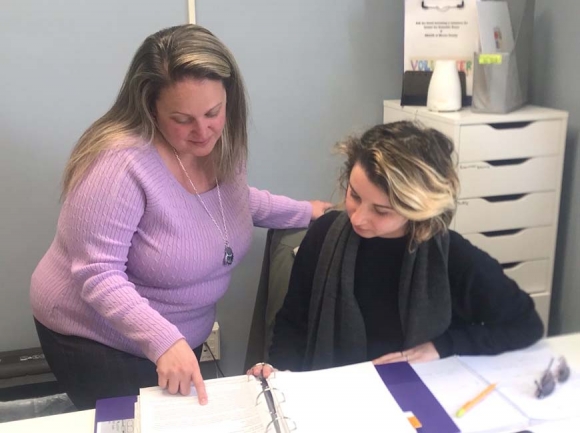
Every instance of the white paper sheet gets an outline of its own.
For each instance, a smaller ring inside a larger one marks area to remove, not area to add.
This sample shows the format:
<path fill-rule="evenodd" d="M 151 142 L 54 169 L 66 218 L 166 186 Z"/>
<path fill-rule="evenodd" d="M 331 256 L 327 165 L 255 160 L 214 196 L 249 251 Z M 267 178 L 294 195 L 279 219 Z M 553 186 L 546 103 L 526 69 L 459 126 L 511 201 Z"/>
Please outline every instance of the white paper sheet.
<path fill-rule="evenodd" d="M 255 405 L 257 393 L 256 382 L 243 375 L 215 380 L 207 380 L 205 384 L 208 395 L 208 404 L 204 406 L 199 405 L 194 389 L 190 396 L 171 395 L 157 387 L 141 389 L 139 398 L 141 419 L 140 427 L 141 433 L 182 433 L 195 431 L 197 433 L 221 433 L 225 432 L 240 433 L 264 433 L 267 423 L 267 419 L 259 406 Z"/>
<path fill-rule="evenodd" d="M 442 360 L 412 365 L 419 376 L 434 395 L 462 432 L 513 431 L 527 427 L 529 420 L 519 411 L 501 396 L 498 392 L 494 391 L 459 419 L 455 416 L 457 411 L 468 401 L 472 399 L 485 389 L 489 384 L 477 376 L 456 357 L 451 357 Z"/>
<path fill-rule="evenodd" d="M 481 40 L 481 52 L 486 54 L 491 53 L 506 53 L 511 52 L 514 48 L 514 37 L 508 5 L 506 1 L 477 1 L 477 8 L 480 38 Z"/>
<path fill-rule="evenodd" d="M 415 431 L 383 382 L 372 363 L 368 362 L 338 368 L 308 372 L 278 372 L 270 382 L 275 388 L 283 390 L 285 402 L 280 405 L 284 415 L 292 419 L 300 433 L 341 432 L 372 432 L 385 431 L 401 433 L 411 433 Z"/>
<path fill-rule="evenodd" d="M 134 429 L 133 433 L 141 433 L 140 422 L 141 422 L 140 405 L 139 401 L 139 397 L 138 395 L 136 403 L 135 401 L 134 417 L 135 415 L 134 424 Z"/>
<path fill-rule="evenodd" d="M 580 366 L 571 365 L 571 375 L 567 382 L 562 384 L 558 383 L 553 394 L 543 399 L 536 399 L 535 394 L 536 388 L 534 381 L 539 380 L 549 364 L 552 357 L 558 357 L 555 353 L 547 347 L 546 343 L 542 342 L 527 349 L 488 357 L 461 357 L 462 361 L 488 381 L 498 383 L 498 390 L 532 420 L 555 420 L 578 416 L 580 405 Z"/>
<path fill-rule="evenodd" d="M 580 431 L 580 418 L 572 418 L 572 419 L 550 422 L 546 422 L 538 425 L 534 425 L 530 427 L 530 431 L 534 433 L 571 433 L 575 432 Z"/>

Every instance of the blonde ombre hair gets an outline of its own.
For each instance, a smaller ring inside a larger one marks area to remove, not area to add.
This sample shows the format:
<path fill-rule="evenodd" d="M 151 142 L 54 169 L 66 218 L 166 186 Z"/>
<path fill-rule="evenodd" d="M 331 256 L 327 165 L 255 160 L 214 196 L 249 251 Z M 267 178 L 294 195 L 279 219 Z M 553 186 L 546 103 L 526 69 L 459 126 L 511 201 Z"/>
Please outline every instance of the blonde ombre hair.
<path fill-rule="evenodd" d="M 350 138 L 338 144 L 336 149 L 347 157 L 340 176 L 341 187 L 346 191 L 352 169 L 357 163 L 363 168 L 370 181 L 386 193 L 394 210 L 409 220 L 408 230 L 411 237 L 410 242 L 415 245 L 428 240 L 437 234 L 446 231 L 455 213 L 459 182 L 452 157 L 453 153 L 453 144 L 446 136 L 436 130 L 424 127 L 417 123 L 406 121 L 401 121 L 388 124 L 377 125 L 364 133 L 360 138 Z"/>
<path fill-rule="evenodd" d="M 217 178 L 221 180 L 228 179 L 241 164 L 245 164 L 247 156 L 247 107 L 245 91 L 242 78 L 234 57 L 224 44 L 205 28 L 195 25 L 182 25 L 164 29 L 146 38 L 135 54 L 113 106 L 84 132 L 73 150 L 65 169 L 63 184 L 63 198 L 76 186 L 101 152 L 109 149 L 132 146 L 139 142 L 150 143 L 153 139 L 156 129 L 153 115 L 156 101 L 162 89 L 184 79 L 209 79 L 222 81 L 227 95 L 226 114 L 226 124 L 214 150 Z"/>

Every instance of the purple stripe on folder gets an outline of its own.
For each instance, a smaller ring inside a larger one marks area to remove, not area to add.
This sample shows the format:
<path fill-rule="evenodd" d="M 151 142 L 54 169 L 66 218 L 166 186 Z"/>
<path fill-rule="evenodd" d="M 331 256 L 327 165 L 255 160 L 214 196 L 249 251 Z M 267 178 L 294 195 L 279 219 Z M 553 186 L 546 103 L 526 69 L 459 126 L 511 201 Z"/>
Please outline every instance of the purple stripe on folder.
<path fill-rule="evenodd" d="M 126 396 L 122 397 L 119 397 L 97 400 L 95 410 L 95 433 L 96 431 L 96 423 L 101 422 L 112 421 L 130 419 L 134 419 L 134 406 L 137 400 L 137 396 Z"/>
<path fill-rule="evenodd" d="M 459 429 L 410 365 L 404 362 L 376 366 L 377 371 L 385 384 L 403 411 L 412 411 L 422 424 L 422 428 L 418 430 L 421 433 L 459 433 Z"/>

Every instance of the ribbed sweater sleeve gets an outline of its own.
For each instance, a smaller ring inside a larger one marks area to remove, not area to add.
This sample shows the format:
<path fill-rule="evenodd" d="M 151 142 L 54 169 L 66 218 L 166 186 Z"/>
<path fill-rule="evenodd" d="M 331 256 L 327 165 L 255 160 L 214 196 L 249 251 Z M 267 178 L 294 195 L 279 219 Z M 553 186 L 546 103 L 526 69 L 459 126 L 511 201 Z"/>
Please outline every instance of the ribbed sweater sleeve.
<path fill-rule="evenodd" d="M 250 210 L 254 226 L 261 227 L 278 229 L 287 228 L 299 228 L 308 227 L 312 214 L 312 205 L 307 201 L 297 201 L 284 196 L 276 195 L 264 190 L 259 190 L 253 187 L 249 187 Z"/>
<path fill-rule="evenodd" d="M 172 345 L 183 336 L 176 327 L 149 306 L 148 300 L 140 296 L 126 274 L 127 257 L 133 235 L 137 231 L 139 222 L 147 206 L 139 174 L 132 168 L 131 153 L 127 152 L 124 158 L 115 157 L 113 151 L 99 158 L 83 180 L 66 200 L 61 217 L 61 225 L 66 228 L 66 244 L 70 251 L 72 277 L 82 289 L 80 295 L 82 300 L 87 303 L 117 331 L 136 343 L 147 357 L 154 362 Z"/>

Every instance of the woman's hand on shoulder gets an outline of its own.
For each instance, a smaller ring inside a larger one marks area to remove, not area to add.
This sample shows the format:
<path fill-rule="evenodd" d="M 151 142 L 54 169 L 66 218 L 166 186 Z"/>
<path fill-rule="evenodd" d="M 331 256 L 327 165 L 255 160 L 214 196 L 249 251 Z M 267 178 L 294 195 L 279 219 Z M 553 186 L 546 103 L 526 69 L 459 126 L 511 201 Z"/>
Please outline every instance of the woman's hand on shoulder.
<path fill-rule="evenodd" d="M 259 362 L 246 371 L 246 375 L 252 375 L 255 377 L 263 377 L 267 379 L 273 372 L 278 371 L 271 365 L 267 363 L 263 362 Z"/>
<path fill-rule="evenodd" d="M 440 359 L 440 356 L 432 342 L 428 342 L 404 351 L 390 353 L 382 356 L 372 361 L 374 365 L 389 364 L 387 363 L 401 362 L 418 363 L 431 361 Z"/>
<path fill-rule="evenodd" d="M 313 201 L 309 201 L 312 206 L 312 213 L 311 220 L 315 220 L 321 216 L 329 209 L 333 207 L 333 204 L 331 203 L 318 200 L 311 200 Z"/>
<path fill-rule="evenodd" d="M 205 405 L 208 400 L 203 379 L 197 358 L 189 345 L 184 339 L 180 339 L 169 348 L 166 352 L 161 355 L 157 361 L 158 384 L 162 388 L 167 389 L 169 393 L 174 394 L 179 392 L 183 395 L 189 395 L 192 383 L 196 390 L 198 398 L 200 404 Z"/>

